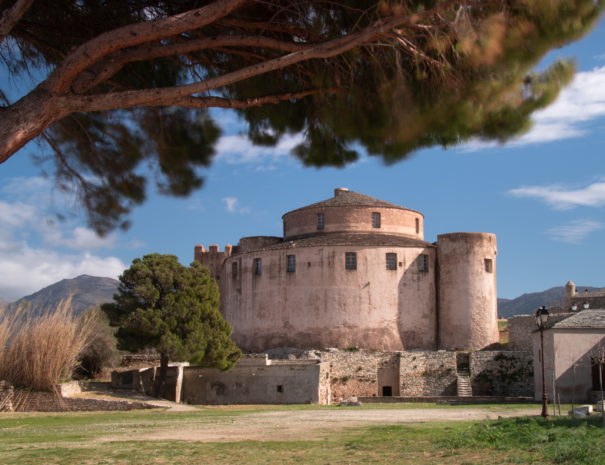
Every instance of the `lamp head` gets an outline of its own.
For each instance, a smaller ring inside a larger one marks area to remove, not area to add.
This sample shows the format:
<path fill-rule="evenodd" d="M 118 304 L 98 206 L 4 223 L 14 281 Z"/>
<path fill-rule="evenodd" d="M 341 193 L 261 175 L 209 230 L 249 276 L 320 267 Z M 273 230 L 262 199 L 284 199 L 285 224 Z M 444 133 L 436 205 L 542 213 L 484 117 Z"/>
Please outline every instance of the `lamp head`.
<path fill-rule="evenodd" d="M 536 323 L 539 328 L 544 328 L 549 318 L 549 313 L 545 306 L 541 306 L 543 307 L 538 308 L 535 313 Z"/>

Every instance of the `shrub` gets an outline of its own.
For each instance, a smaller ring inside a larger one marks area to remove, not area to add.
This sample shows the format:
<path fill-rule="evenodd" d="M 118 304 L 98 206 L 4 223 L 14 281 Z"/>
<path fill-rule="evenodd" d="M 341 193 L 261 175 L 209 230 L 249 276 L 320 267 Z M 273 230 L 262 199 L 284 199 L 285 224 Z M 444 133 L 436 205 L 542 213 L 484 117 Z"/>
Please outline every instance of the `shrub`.
<path fill-rule="evenodd" d="M 28 316 L 22 311 L 0 315 L 0 379 L 4 379 L 15 385 L 42 391 L 52 391 L 58 382 L 70 377 L 78 361 L 78 356 L 88 343 L 94 327 L 92 318 L 88 315 L 78 318 L 74 316 L 67 301 L 39 316 Z"/>
<path fill-rule="evenodd" d="M 109 326 L 109 322 L 105 314 L 97 308 L 91 310 L 88 316 L 92 319 L 93 331 L 88 343 L 79 356 L 79 365 L 76 369 L 76 373 L 79 377 L 86 378 L 90 378 L 94 377 L 102 372 L 104 368 L 112 366 L 117 362 L 119 354 L 117 347 L 117 340 L 114 335 L 115 330 Z"/>

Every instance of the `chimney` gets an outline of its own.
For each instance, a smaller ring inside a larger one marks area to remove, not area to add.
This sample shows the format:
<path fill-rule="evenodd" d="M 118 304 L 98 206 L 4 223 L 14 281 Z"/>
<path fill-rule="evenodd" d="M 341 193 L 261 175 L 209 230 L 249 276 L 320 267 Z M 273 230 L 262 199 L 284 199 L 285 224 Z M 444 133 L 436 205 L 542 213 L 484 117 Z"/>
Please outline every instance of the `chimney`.
<path fill-rule="evenodd" d="M 343 193 L 347 192 L 350 190 L 347 188 L 342 187 L 340 188 L 335 188 L 334 191 L 334 196 L 336 197 L 342 194 Z"/>

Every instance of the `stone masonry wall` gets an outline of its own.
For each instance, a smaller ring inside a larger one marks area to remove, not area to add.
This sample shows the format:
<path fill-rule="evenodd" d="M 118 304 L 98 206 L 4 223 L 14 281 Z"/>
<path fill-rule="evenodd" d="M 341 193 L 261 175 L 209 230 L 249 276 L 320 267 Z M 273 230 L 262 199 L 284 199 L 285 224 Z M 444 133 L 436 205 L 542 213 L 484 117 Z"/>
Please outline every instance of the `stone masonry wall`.
<path fill-rule="evenodd" d="M 400 380 L 401 384 L 400 395 L 408 397 L 429 396 L 449 396 L 456 395 L 456 352 L 450 351 L 409 351 L 411 352 L 400 352 Z"/>
<path fill-rule="evenodd" d="M 269 351 L 269 358 L 293 359 L 318 358 L 330 364 L 331 387 L 333 403 L 352 396 L 365 396 L 369 397 L 382 395 L 382 385 L 389 385 L 393 387 L 392 396 L 408 396 L 412 397 L 429 396 L 456 395 L 456 353 L 452 351 L 422 351 L 384 352 L 364 350 L 341 350 L 335 349 L 317 350 L 277 349 Z"/>
<path fill-rule="evenodd" d="M 525 351 L 529 352 L 532 351 L 532 338 L 531 333 L 536 330 L 535 316 L 531 315 L 519 315 L 508 318 L 507 327 L 509 335 L 509 340 L 508 345 L 509 349 L 517 351 Z"/>
<path fill-rule="evenodd" d="M 534 387 L 533 376 L 533 356 L 532 352 L 516 351 L 479 351 L 470 353 L 470 370 L 473 395 L 520 396 L 533 396 Z"/>
<path fill-rule="evenodd" d="M 330 366 L 331 388 L 332 398 L 334 402 L 354 396 L 376 396 L 378 391 L 377 380 L 377 368 L 380 362 L 386 358 L 392 356 L 392 354 L 362 350 L 351 351 L 345 350 L 330 350 L 321 352 L 320 357 L 322 361 L 329 362 Z"/>
<path fill-rule="evenodd" d="M 530 352 L 533 350 L 532 339 L 532 333 L 537 330 L 535 316 L 533 315 L 517 315 L 508 319 L 507 326 L 509 334 L 509 338 L 508 349 L 515 351 L 521 351 Z M 551 315 L 549 318 L 549 326 L 574 314 L 566 312 L 553 313 L 551 310 Z"/>

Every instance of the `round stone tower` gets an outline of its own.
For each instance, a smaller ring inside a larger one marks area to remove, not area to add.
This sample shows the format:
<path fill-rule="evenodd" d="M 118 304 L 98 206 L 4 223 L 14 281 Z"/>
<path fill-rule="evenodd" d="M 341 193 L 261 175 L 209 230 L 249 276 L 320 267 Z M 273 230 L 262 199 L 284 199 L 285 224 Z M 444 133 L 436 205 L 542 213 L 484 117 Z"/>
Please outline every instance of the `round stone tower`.
<path fill-rule="evenodd" d="M 499 341 L 497 318 L 496 271 L 496 235 L 488 233 L 461 232 L 438 235 L 437 245 L 438 256 L 439 320 L 439 348 L 453 350 L 459 349 L 477 350 Z"/>

